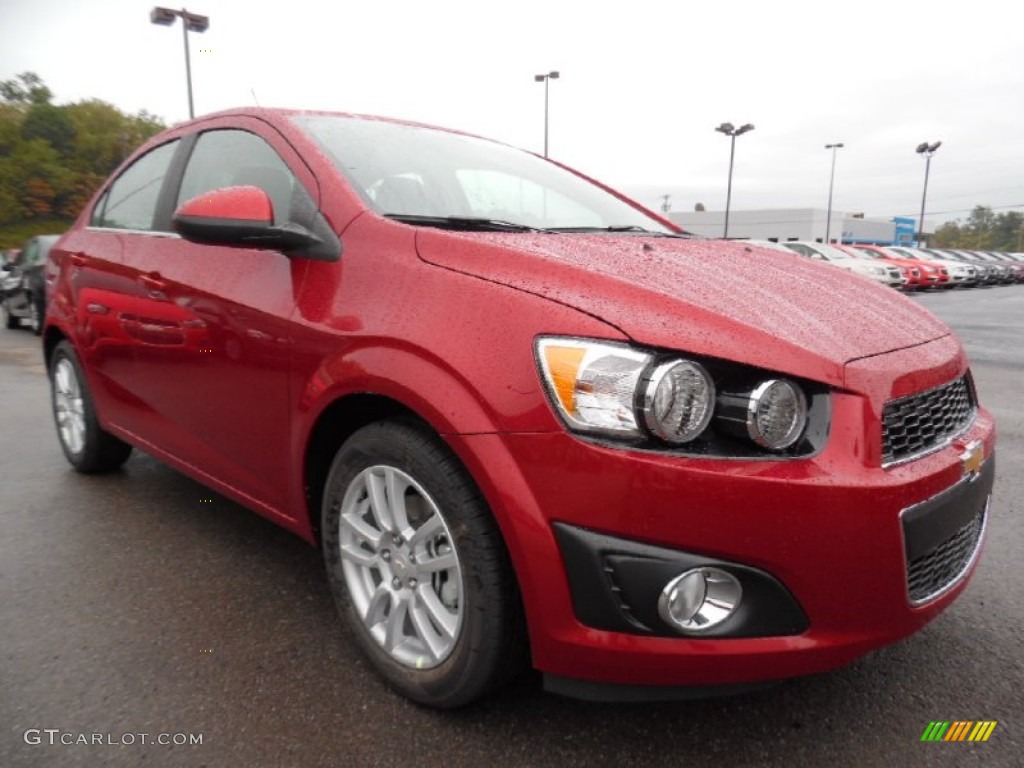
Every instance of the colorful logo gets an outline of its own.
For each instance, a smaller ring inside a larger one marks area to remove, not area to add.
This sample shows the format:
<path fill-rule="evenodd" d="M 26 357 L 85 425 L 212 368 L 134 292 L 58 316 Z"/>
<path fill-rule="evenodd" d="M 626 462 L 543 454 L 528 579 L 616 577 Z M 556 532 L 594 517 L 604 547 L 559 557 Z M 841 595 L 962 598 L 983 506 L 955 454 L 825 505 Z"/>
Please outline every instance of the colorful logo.
<path fill-rule="evenodd" d="M 997 721 L 931 721 L 919 740 L 932 742 L 939 741 L 965 741 L 980 742 L 987 741 L 997 725 Z"/>
<path fill-rule="evenodd" d="M 980 440 L 975 440 L 966 446 L 963 453 L 960 456 L 963 468 L 963 474 L 972 478 L 976 477 L 980 472 L 984 459 L 984 443 Z"/>

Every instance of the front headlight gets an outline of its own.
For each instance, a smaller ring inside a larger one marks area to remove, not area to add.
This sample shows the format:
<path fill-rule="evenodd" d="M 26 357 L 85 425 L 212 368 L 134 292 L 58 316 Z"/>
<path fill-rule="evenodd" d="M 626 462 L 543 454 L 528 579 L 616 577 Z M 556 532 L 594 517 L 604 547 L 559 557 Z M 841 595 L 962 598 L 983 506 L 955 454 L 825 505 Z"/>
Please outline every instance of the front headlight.
<path fill-rule="evenodd" d="M 642 434 L 636 419 L 634 404 L 641 374 L 651 362 L 652 356 L 623 345 L 574 339 L 544 337 L 537 341 L 538 358 L 549 394 L 562 416 L 571 427 L 580 431 L 635 436 Z"/>
<path fill-rule="evenodd" d="M 649 377 L 647 385 L 642 394 L 642 411 L 645 425 L 658 437 L 672 444 L 684 444 L 697 438 L 706 428 L 711 418 L 715 399 L 715 387 L 710 375 L 699 363 L 686 360 L 671 360 L 658 366 Z"/>
<path fill-rule="evenodd" d="M 712 359 L 691 359 L 678 354 L 643 350 L 623 343 L 563 337 L 540 337 L 536 342 L 536 358 L 548 397 L 561 418 L 573 432 L 623 439 L 638 447 L 671 448 L 691 455 L 746 457 L 784 452 L 788 455 L 806 455 L 822 447 L 828 428 L 828 387 L 811 383 L 802 384 L 753 367 Z"/>
<path fill-rule="evenodd" d="M 807 424 L 808 410 L 806 396 L 797 384 L 787 379 L 773 379 L 760 383 L 750 390 L 725 391 L 720 395 L 717 419 L 723 429 L 738 436 L 746 436 L 756 444 L 770 450 L 780 450 L 791 446 L 802 436 Z"/>

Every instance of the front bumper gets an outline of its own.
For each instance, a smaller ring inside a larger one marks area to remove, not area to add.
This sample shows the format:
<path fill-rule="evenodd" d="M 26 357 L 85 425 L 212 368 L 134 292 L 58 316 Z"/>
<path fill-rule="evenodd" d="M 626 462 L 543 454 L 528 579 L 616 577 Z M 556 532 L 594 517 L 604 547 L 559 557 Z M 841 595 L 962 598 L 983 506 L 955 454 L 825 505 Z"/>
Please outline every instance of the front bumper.
<path fill-rule="evenodd" d="M 975 564 L 974 559 L 942 594 L 917 606 L 910 601 L 902 513 L 955 487 L 964 476 L 960 453 L 969 442 L 981 441 L 987 461 L 984 483 L 990 484 L 995 431 L 990 416 L 982 409 L 968 431 L 946 448 L 901 466 L 882 470 L 834 439 L 818 457 L 796 461 L 738 461 L 697 459 L 634 451 L 582 441 L 565 433 L 461 436 L 453 440 L 495 506 L 519 576 L 529 624 L 534 666 L 553 678 L 639 686 L 727 686 L 815 673 L 839 666 L 917 631 L 951 603 L 964 588 Z M 793 632 L 758 636 L 690 637 L 599 626 L 580 618 L 565 559 L 555 532 L 559 524 L 662 549 L 738 564 L 767 574 L 791 594 L 807 625 Z M 859 396 L 835 394 L 833 433 L 845 431 L 843 415 L 857 411 Z"/>

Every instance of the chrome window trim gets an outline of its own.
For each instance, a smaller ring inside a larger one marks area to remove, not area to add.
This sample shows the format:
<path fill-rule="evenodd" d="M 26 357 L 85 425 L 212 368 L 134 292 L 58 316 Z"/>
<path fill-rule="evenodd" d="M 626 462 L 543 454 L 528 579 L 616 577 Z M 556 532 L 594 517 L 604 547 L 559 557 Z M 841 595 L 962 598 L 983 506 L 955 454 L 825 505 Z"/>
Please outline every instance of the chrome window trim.
<path fill-rule="evenodd" d="M 154 230 L 147 230 L 127 229 L 89 225 L 85 229 L 92 232 L 143 235 L 168 238 L 181 239 L 179 233 Z"/>

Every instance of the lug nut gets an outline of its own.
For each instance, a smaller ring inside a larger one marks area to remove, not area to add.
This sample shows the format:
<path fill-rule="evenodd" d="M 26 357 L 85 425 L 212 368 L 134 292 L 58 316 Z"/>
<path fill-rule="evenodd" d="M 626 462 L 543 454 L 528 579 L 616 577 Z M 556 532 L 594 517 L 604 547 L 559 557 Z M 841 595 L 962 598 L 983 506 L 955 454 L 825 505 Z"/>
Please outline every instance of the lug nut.
<path fill-rule="evenodd" d="M 415 589 L 417 585 L 417 579 L 415 578 L 410 578 L 408 584 L 410 589 Z"/>
<path fill-rule="evenodd" d="M 398 589 L 401 587 L 401 582 L 399 578 L 395 577 L 392 582 L 392 584 L 393 588 Z"/>
<path fill-rule="evenodd" d="M 389 550 L 385 549 L 381 551 L 381 558 L 385 561 L 391 561 L 391 554 Z"/>

